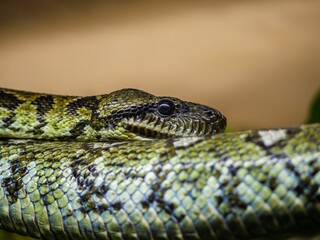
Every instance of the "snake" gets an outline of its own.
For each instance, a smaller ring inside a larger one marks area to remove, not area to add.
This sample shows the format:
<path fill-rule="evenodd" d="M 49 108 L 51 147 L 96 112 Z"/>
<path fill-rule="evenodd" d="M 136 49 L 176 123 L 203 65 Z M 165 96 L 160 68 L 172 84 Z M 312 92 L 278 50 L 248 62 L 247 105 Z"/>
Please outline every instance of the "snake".
<path fill-rule="evenodd" d="M 39 239 L 67 239 L 180 240 L 224 240 L 269 238 L 308 231 L 312 231 L 319 235 L 320 217 L 320 123 L 283 128 L 248 130 L 224 133 L 226 126 L 226 117 L 216 109 L 170 97 L 160 97 L 135 89 L 123 89 L 108 94 L 93 96 L 68 96 L 45 94 L 0 88 L 0 229 Z"/>

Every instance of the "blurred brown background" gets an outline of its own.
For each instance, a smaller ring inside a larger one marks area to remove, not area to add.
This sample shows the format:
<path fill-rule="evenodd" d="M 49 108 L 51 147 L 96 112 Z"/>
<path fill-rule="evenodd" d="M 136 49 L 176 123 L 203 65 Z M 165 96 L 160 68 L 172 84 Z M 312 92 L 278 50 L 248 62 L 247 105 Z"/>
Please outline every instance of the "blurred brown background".
<path fill-rule="evenodd" d="M 306 120 L 310 103 L 320 87 L 320 1 L 316 0 L 224 1 L 124 1 L 120 3 L 100 1 L 44 1 L 30 0 L 0 2 L 0 87 L 59 94 L 88 95 L 100 94 L 127 87 L 138 88 L 159 95 L 169 95 L 219 108 L 228 117 L 229 125 L 232 129 L 275 127 L 300 124 Z"/>

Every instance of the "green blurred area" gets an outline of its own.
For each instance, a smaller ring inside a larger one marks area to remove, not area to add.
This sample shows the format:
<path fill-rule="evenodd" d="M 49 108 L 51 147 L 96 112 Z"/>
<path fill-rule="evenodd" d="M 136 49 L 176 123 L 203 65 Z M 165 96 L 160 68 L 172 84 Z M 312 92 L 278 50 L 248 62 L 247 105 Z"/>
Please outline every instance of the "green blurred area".
<path fill-rule="evenodd" d="M 312 104 L 310 106 L 310 110 L 308 118 L 307 123 L 320 123 L 320 89 L 319 89 L 314 98 L 314 100 Z"/>
<path fill-rule="evenodd" d="M 9 240 L 7 239 L 14 240 L 30 240 L 34 238 L 31 238 L 23 236 L 17 234 L 11 233 L 1 230 L 0 231 L 0 239 L 3 240 Z"/>

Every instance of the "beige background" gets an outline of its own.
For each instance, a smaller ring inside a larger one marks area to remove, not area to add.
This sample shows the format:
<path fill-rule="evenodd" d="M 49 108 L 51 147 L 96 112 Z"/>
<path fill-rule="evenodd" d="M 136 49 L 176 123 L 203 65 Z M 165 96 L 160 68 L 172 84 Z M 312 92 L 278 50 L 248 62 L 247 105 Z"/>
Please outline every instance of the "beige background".
<path fill-rule="evenodd" d="M 320 85 L 320 0 L 288 0 L 286 1 L 223 1 L 194 3 L 189 1 L 183 2 L 124 2 L 120 4 L 106 4 L 98 1 L 90 4 L 73 1 L 52 3 L 46 3 L 34 1 L 25 5 L 3 4 L 0 35 L 0 86 L 4 87 L 61 94 L 79 94 L 83 95 L 105 93 L 122 88 L 130 87 L 139 88 L 158 95 L 171 95 L 191 101 L 200 102 L 221 109 L 229 119 L 229 127 L 236 129 L 242 128 L 271 127 L 300 124 L 306 119 L 309 104 Z"/>
<path fill-rule="evenodd" d="M 168 95 L 213 106 L 221 110 L 228 117 L 229 125 L 232 129 L 275 127 L 300 124 L 306 119 L 310 102 L 320 88 L 320 0 L 222 1 L 158 1 L 146 2 L 142 1 L 114 3 L 75 1 L 58 1 L 54 2 L 31 0 L 27 1 L 0 3 L 0 86 L 3 87 L 59 94 L 90 95 L 105 93 L 121 88 L 134 87 L 159 95 Z"/>

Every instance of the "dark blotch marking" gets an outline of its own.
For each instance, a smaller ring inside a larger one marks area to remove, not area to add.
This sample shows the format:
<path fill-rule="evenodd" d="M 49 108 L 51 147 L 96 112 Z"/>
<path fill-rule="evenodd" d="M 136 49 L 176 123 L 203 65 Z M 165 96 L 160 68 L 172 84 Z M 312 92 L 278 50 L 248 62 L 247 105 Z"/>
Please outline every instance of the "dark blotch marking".
<path fill-rule="evenodd" d="M 30 103 L 35 106 L 36 106 L 37 111 L 41 114 L 39 115 L 38 113 L 38 117 L 43 117 L 43 115 L 53 109 L 54 102 L 53 97 L 52 95 L 43 95 L 39 97 Z M 41 120 L 40 122 L 42 122 Z"/>
<path fill-rule="evenodd" d="M 267 186 L 269 186 L 269 187 L 272 191 L 276 189 L 277 188 L 279 184 L 276 177 L 270 177 L 267 181 Z"/>
<path fill-rule="evenodd" d="M 87 214 L 87 212 L 84 206 L 83 206 L 79 208 L 82 214 L 85 214 L 83 215 Z"/>
<path fill-rule="evenodd" d="M 145 209 L 149 209 L 150 205 L 148 201 L 144 200 L 140 203 L 142 204 L 142 208 Z"/>
<path fill-rule="evenodd" d="M 291 170 L 289 171 L 294 171 L 295 167 L 290 161 L 287 161 L 286 164 L 287 169 Z"/>
<path fill-rule="evenodd" d="M 177 207 L 174 203 L 165 203 L 164 201 L 164 209 L 168 214 L 172 214 L 173 212 Z M 181 221 L 183 218 L 182 216 L 182 218 Z"/>
<path fill-rule="evenodd" d="M 229 171 L 231 175 L 231 176 L 235 177 L 236 176 L 239 169 L 239 168 L 232 165 L 229 166 Z"/>
<path fill-rule="evenodd" d="M 109 185 L 106 183 L 102 184 L 99 188 L 99 193 L 101 194 L 105 194 L 109 189 Z"/>
<path fill-rule="evenodd" d="M 4 90 L 0 90 L 0 107 L 5 108 L 9 110 L 9 116 L 1 120 L 4 122 L 4 123 L 2 127 L 5 128 L 9 128 L 15 121 L 15 115 L 14 110 L 24 102 L 24 101 L 18 99 L 15 95 L 4 92 Z"/>
<path fill-rule="evenodd" d="M 148 203 L 153 203 L 155 200 L 155 195 L 153 191 L 147 198 Z"/>
<path fill-rule="evenodd" d="M 97 109 L 97 108 L 99 104 L 99 100 L 94 96 L 88 96 L 90 97 L 85 97 L 79 98 L 75 100 L 67 105 L 67 108 L 70 113 L 70 114 L 75 115 L 77 110 L 81 108 L 85 108 L 93 111 L 93 110 Z"/>
<path fill-rule="evenodd" d="M 69 131 L 70 133 L 72 135 L 67 137 L 71 139 L 75 139 L 79 136 L 83 134 L 84 130 L 87 125 L 90 125 L 90 121 L 86 120 L 81 120 Z"/>
<path fill-rule="evenodd" d="M 26 131 L 26 133 L 37 135 L 41 135 L 45 132 L 41 129 L 47 125 L 47 122 L 45 116 L 46 113 L 53 109 L 54 102 L 53 97 L 54 96 L 48 95 L 43 95 L 39 97 L 30 103 L 34 106 L 36 107 L 37 113 L 36 117 L 39 122 L 40 123 L 36 125 L 31 129 Z"/>
<path fill-rule="evenodd" d="M 18 99 L 15 95 L 7 93 L 0 89 L 0 107 L 7 108 L 11 110 L 16 108 L 24 102 L 24 101 Z"/>
<path fill-rule="evenodd" d="M 116 202 L 111 205 L 114 209 L 114 210 L 119 211 L 122 207 L 122 206 L 121 202 Z"/>
<path fill-rule="evenodd" d="M 88 201 L 91 197 L 90 192 L 86 191 L 85 192 L 82 196 L 81 194 L 81 201 L 84 202 Z"/>
<path fill-rule="evenodd" d="M 97 210 L 96 206 L 95 201 L 92 200 L 90 196 L 90 199 L 87 200 L 85 206 L 87 212 L 92 211 L 96 212 Z"/>
<path fill-rule="evenodd" d="M 96 96 L 92 96 L 88 97 L 84 97 L 76 99 L 72 102 L 67 105 L 67 110 L 70 115 L 77 116 L 77 110 L 81 108 L 85 108 L 90 110 L 92 111 L 92 115 L 94 115 L 94 113 L 98 107 L 99 103 L 99 101 Z M 84 131 L 84 129 L 87 125 L 91 125 L 91 121 L 87 120 L 80 120 L 75 126 L 74 128 L 70 130 L 71 136 L 67 138 L 69 138 L 74 139 L 81 135 Z"/>
<path fill-rule="evenodd" d="M 98 211 L 101 212 L 105 211 L 109 209 L 109 205 L 105 203 L 99 203 L 98 206 Z"/>

